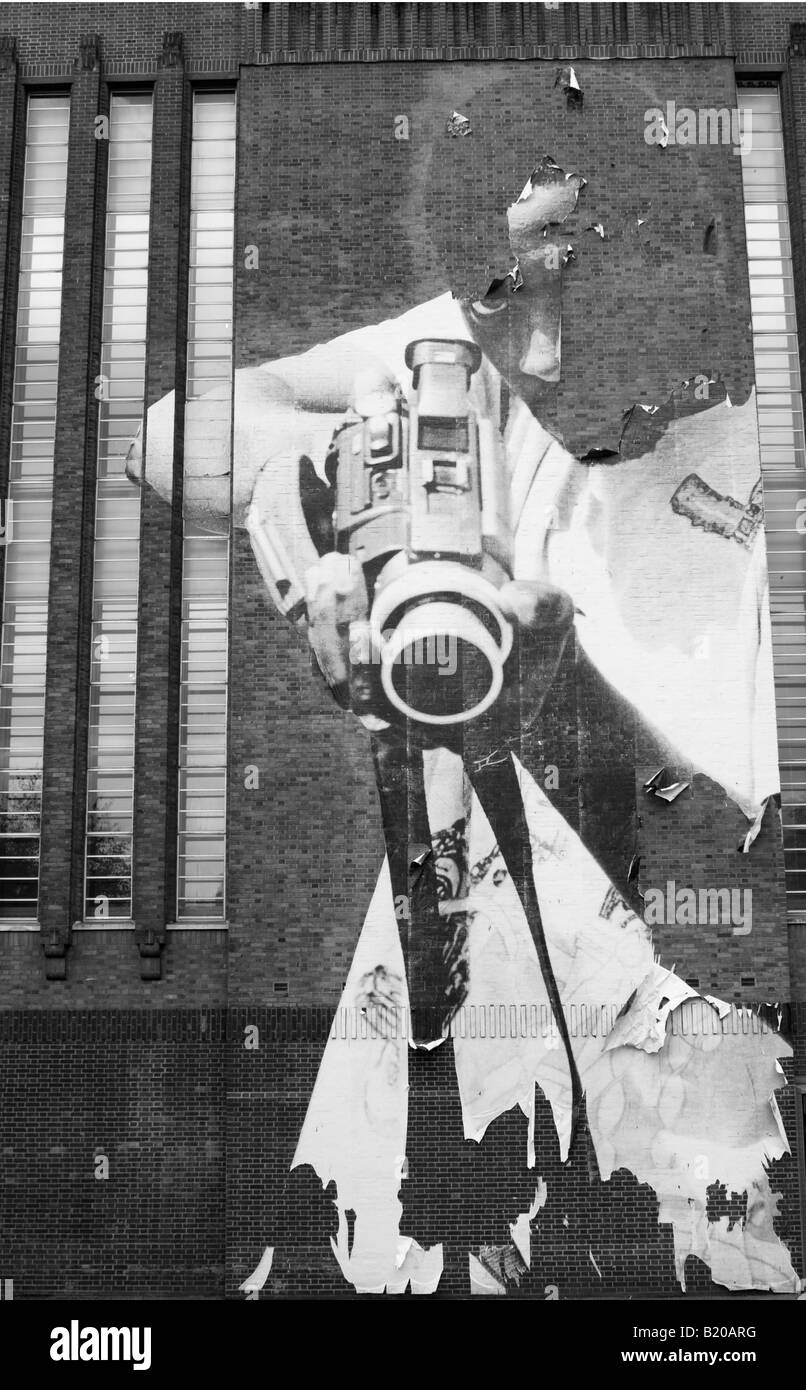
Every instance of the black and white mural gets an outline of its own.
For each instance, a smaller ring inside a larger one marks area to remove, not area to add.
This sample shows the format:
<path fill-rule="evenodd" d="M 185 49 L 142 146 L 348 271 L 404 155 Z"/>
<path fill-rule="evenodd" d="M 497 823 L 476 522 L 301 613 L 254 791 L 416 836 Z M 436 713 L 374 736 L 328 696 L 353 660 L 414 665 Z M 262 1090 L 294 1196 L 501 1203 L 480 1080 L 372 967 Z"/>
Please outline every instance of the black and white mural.
<path fill-rule="evenodd" d="M 770 1167 L 790 1151 L 777 1103 L 790 1044 L 742 1005 L 689 982 L 693 969 L 660 947 L 664 929 L 710 930 L 728 953 L 759 929 L 757 854 L 779 838 L 776 732 L 760 467 L 746 289 L 730 259 L 743 229 L 724 231 L 724 208 L 741 211 L 740 153 L 727 148 L 681 148 L 645 138 L 644 111 L 667 106 L 646 77 L 614 63 L 591 79 L 539 64 L 530 109 L 522 107 L 523 80 L 501 63 L 452 88 L 433 69 L 421 79 L 404 128 L 402 96 L 372 96 L 390 164 L 405 151 L 411 233 L 396 279 L 392 213 L 377 312 L 343 313 L 342 250 L 318 227 L 318 303 L 329 275 L 341 310 L 297 331 L 295 351 L 273 351 L 308 293 L 306 277 L 289 274 L 290 307 L 266 324 L 267 353 L 235 369 L 233 454 L 227 428 L 207 440 L 202 464 L 186 457 L 186 509 L 200 525 L 227 525 L 246 529 L 267 597 L 310 647 L 344 722 L 358 723 L 374 771 L 385 849 L 291 1165 L 309 1165 L 337 1203 L 332 1253 L 347 1286 L 362 1292 L 438 1291 L 444 1246 L 408 1226 L 404 1207 L 409 1103 L 436 1049 L 451 1045 L 466 1144 L 484 1147 L 492 1125 L 511 1110 L 523 1117 L 513 1164 L 527 1198 L 507 1219 L 509 1236 L 467 1250 L 468 1292 L 504 1295 L 529 1268 L 538 1217 L 555 1178 L 536 1163 L 535 1122 L 553 1126 L 561 1166 L 583 1141 L 600 1182 L 624 1170 L 655 1194 L 659 1223 L 672 1229 L 676 1278 L 685 1287 L 687 1257 L 696 1256 L 723 1289 L 798 1292 L 799 1280 L 775 1224 L 779 1203 Z M 170 396 L 149 411 L 145 481 L 169 491 L 174 404 Z M 653 877 L 647 835 L 684 855 L 685 880 Z M 707 1195 L 715 1185 L 742 1196 L 742 1216 L 715 1215 Z M 310 183 L 334 201 L 340 176 L 321 152 Z M 357 180 L 332 214 L 339 230 L 362 213 Z M 729 874 L 710 864 L 709 844 L 732 836 Z M 420 218 L 427 293 L 414 294 Z M 256 141 L 242 157 L 256 182 L 262 158 Z"/>

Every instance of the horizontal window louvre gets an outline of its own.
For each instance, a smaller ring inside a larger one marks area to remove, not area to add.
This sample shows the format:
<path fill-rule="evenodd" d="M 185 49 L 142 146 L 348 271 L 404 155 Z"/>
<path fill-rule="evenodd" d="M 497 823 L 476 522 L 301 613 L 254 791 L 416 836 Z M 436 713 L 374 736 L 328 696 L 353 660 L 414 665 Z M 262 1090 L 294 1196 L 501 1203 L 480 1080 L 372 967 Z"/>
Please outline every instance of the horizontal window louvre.
<path fill-rule="evenodd" d="M 177 919 L 224 917 L 225 909 L 229 536 L 213 534 L 184 522 L 181 678 Z M 235 92 L 197 92 L 194 96 L 191 177 L 191 217 L 185 458 L 196 470 L 229 425 L 231 409 L 235 136 Z"/>
<path fill-rule="evenodd" d="M 38 894 L 52 494 L 62 293 L 64 226 L 70 105 L 68 96 L 29 96 L 27 111 L 23 200 L 8 494 L 4 519 L 6 544 L 0 663 L 0 920 L 35 919 L 38 911 Z"/>
<path fill-rule="evenodd" d="M 743 143 L 742 160 L 761 459 L 764 491 L 783 816 L 788 910 L 795 915 L 806 911 L 806 832 L 797 828 L 806 824 L 806 508 L 806 446 L 800 385 L 794 287 L 779 93 L 775 87 L 739 90 L 744 126 L 753 132 L 749 150 Z"/>
<path fill-rule="evenodd" d="M 129 919 L 132 914 L 132 853 L 139 565 L 140 493 L 124 474 L 128 446 L 141 424 L 144 400 L 151 181 L 152 93 L 136 91 L 111 95 L 101 366 L 98 383 L 99 427 L 93 575 L 92 637 L 85 858 L 85 918 Z"/>

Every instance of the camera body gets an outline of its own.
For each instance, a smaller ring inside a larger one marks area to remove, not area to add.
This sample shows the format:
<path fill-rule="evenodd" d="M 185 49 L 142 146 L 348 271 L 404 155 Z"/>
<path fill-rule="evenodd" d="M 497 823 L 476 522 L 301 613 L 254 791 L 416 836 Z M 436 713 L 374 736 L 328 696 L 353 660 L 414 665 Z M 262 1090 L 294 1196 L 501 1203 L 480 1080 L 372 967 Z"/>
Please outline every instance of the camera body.
<path fill-rule="evenodd" d="M 395 408 L 384 414 L 354 415 L 334 434 L 326 472 L 335 479 L 334 529 L 337 549 L 362 565 L 369 597 L 368 620 L 350 625 L 354 709 L 377 707 L 379 695 L 397 713 L 426 725 L 465 723 L 491 706 L 502 688 L 504 664 L 512 647 L 513 631 L 498 602 L 497 584 L 509 577 L 511 549 L 507 512 L 508 491 L 495 424 L 471 404 L 470 383 L 482 360 L 477 344 L 461 340 L 420 339 L 407 345 L 405 360 L 414 375 L 411 399 L 398 398 Z"/>

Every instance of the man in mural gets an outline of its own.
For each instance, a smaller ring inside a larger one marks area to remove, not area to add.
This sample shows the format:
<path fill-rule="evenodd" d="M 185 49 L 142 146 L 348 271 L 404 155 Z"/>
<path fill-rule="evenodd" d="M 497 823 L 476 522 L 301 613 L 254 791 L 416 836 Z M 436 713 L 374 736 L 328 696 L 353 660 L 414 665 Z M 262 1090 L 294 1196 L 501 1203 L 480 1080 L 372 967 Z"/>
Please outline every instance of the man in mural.
<path fill-rule="evenodd" d="M 678 1277 L 693 1254 L 727 1287 L 794 1290 L 799 1282 L 773 1226 L 776 1207 L 764 1165 L 789 1151 L 774 1099 L 787 1046 L 774 1034 L 736 1028 L 737 1010 L 719 1001 L 707 1003 L 657 960 L 640 912 L 636 785 L 659 770 L 672 815 L 683 817 L 698 787 L 723 787 L 729 825 L 735 805 L 754 829 L 777 785 L 764 548 L 757 497 L 758 453 L 753 399 L 735 406 L 706 374 L 704 398 L 690 381 L 646 416 L 661 419 L 629 449 L 607 439 L 580 459 L 548 429 L 561 372 L 561 280 L 569 249 L 565 227 L 585 181 L 545 156 L 507 212 L 510 259 L 489 289 L 438 297 L 383 323 L 353 331 L 300 355 L 236 371 L 233 524 L 247 525 L 259 566 L 275 603 L 302 627 L 340 704 L 357 703 L 350 625 L 366 620 L 369 593 L 361 565 L 331 548 L 332 478 L 323 469 L 332 436 L 350 408 L 363 419 L 388 415 L 413 387 L 405 350 L 422 339 L 474 340 L 483 355 L 469 391 L 480 418 L 493 422 L 507 483 L 511 544 L 508 572 L 497 576 L 499 606 L 516 633 L 516 657 L 492 711 L 451 731 L 390 719 L 362 699 L 357 708 L 372 741 L 388 854 L 363 928 L 294 1160 L 336 1185 L 339 1226 L 333 1249 L 347 1280 L 361 1291 L 433 1290 L 443 1269 L 441 1244 L 424 1249 L 401 1229 L 409 1075 L 418 1065 L 400 1021 L 412 1009 L 414 1044 L 426 1050 L 442 1044 L 450 1022 L 465 1136 L 480 1143 L 493 1120 L 518 1105 L 523 1112 L 526 1171 L 535 1170 L 535 1086 L 549 1102 L 563 1160 L 579 1132 L 582 1096 L 599 1177 L 626 1169 L 657 1194 L 660 1221 L 672 1224 Z M 475 1292 L 502 1292 L 530 1266 L 529 1224 L 546 1197 L 536 1172 L 530 1199 L 501 1238 L 467 1252 Z M 222 438 L 186 482 L 185 504 L 197 521 L 220 525 L 229 510 L 228 440 Z M 171 399 L 149 412 L 146 477 L 155 481 L 170 454 Z M 748 1196 L 745 1222 L 707 1219 L 707 1191 L 715 1182 Z M 648 572 L 665 574 L 665 596 L 646 581 Z M 364 1021 L 356 1031 L 343 1018 L 355 1009 Z"/>

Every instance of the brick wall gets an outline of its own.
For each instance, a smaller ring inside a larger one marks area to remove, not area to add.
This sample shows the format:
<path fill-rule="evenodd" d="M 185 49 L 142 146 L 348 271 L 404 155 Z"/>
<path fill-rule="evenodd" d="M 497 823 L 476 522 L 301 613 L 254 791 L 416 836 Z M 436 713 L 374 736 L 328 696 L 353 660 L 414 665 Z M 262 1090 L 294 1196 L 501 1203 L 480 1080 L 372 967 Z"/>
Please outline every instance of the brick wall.
<path fill-rule="evenodd" d="M 16 1297 L 233 1297 L 268 1243 L 277 1246 L 270 1295 L 346 1292 L 329 1249 L 335 1208 L 309 1169 L 288 1172 L 322 1052 L 382 856 L 383 844 L 365 733 L 336 709 L 298 639 L 267 606 L 247 540 L 239 531 L 233 541 L 230 777 L 229 930 L 170 933 L 160 980 L 144 980 L 132 931 L 76 932 L 65 981 L 46 980 L 38 935 L 0 933 L 0 1156 L 0 1277 L 14 1277 Z M 241 69 L 236 364 L 252 364 L 396 313 L 446 289 L 441 228 L 467 226 L 468 214 L 500 242 L 502 201 L 514 197 L 543 147 L 600 183 L 587 191 L 576 230 L 584 236 L 592 194 L 608 225 L 621 233 L 647 211 L 642 236 L 604 244 L 587 232 L 586 255 L 566 276 L 566 371 L 579 383 L 557 412 L 595 434 L 618 420 L 625 401 L 654 398 L 679 376 L 716 364 L 739 400 L 751 377 L 739 169 L 728 149 L 679 150 L 676 164 L 641 139 L 645 108 L 673 96 L 681 105 L 733 105 L 732 64 L 698 57 L 676 63 L 581 62 L 577 68 L 594 121 L 581 122 L 553 88 L 556 63 L 432 63 L 256 66 Z M 427 1054 L 411 1053 L 409 1180 L 403 1185 L 404 1229 L 423 1243 L 446 1240 L 445 1294 L 465 1293 L 467 1248 L 508 1238 L 507 1225 L 533 1198 L 534 1182 L 511 1157 L 524 1148 L 522 1118 L 505 1115 L 478 1148 L 463 1141 L 450 1043 Z M 548 1180 L 549 1200 L 534 1227 L 532 1271 L 519 1290 L 526 1297 L 675 1292 L 670 1230 L 658 1225 L 656 1199 L 623 1171 L 606 1184 L 591 1176 L 585 1143 L 561 1170 L 549 1115 L 538 1111 L 536 1172 Z M 0 6 L 0 33 L 16 36 L 22 73 L 71 72 L 81 36 L 99 32 L 105 69 L 154 78 L 164 31 L 184 33 L 185 76 L 230 71 L 254 50 L 255 18 L 240 5 L 62 5 L 46 27 L 39 6 Z M 161 600 L 178 577 L 168 510 L 146 502 L 146 645 L 142 648 L 141 689 L 157 674 L 143 704 L 138 846 L 143 920 L 162 927 L 171 902 L 167 801 L 176 728 L 169 727 L 171 628 Z M 791 998 L 777 836 L 767 822 L 746 867 L 755 897 L 752 939 L 661 929 L 659 946 L 680 973 L 728 999 Z M 159 238 L 154 245 L 149 387 L 152 397 L 181 380 L 183 231 L 175 221 L 184 171 L 175 124 L 158 150 Z M 659 883 L 692 871 L 691 842 L 709 837 L 707 854 L 731 855 L 735 828 L 718 793 L 701 788 L 696 806 L 661 820 L 641 797 L 644 862 Z M 806 19 L 800 6 L 731 7 L 735 48 L 785 44 L 784 12 Z M 680 247 L 696 249 L 714 212 L 720 216 L 719 252 L 706 287 L 710 339 L 702 343 L 703 283 Z M 799 1259 L 796 1163 L 775 1164 L 772 1187 L 784 1193 L 776 1225 Z M 65 324 L 64 358 L 90 390 L 93 372 L 84 320 Z M 73 743 L 86 738 L 54 704 L 50 739 L 63 789 Z M 473 141 L 434 144 L 451 109 L 468 105 L 477 127 Z M 53 913 L 68 916 L 58 879 L 61 822 L 51 829 Z M 568 746 L 569 815 L 578 814 L 579 748 Z M 461 238 L 454 274 L 476 273 L 478 248 Z M 689 1289 L 714 1292 L 701 1266 L 689 1261 Z M 11 237 L 5 289 L 13 309 L 17 266 Z M 246 244 L 260 246 L 260 270 L 240 269 Z M 77 517 L 78 488 L 64 503 L 64 536 Z M 460 194 L 482 148 L 471 208 Z M 169 69 L 176 120 L 187 90 Z M 523 111 L 539 115 L 541 148 L 536 151 Z M 410 140 L 393 138 L 398 114 L 410 117 Z M 679 241 L 670 244 L 663 212 L 672 205 Z M 97 1151 L 110 1159 L 109 1180 L 94 1177 Z M 260 1027 L 259 1049 L 244 1048 L 244 1027 Z M 712 1213 L 727 1209 L 732 1194 L 712 1192 Z M 74 633 L 53 630 L 53 658 Z M 244 787 L 245 768 L 259 766 L 259 787 Z M 7 320 L 2 350 L 8 367 L 13 340 Z M 792 1099 L 781 1110 L 793 1137 Z"/>
<path fill-rule="evenodd" d="M 224 1201 L 223 1176 L 223 1016 L 220 1011 L 188 1008 L 154 1009 L 65 1008 L 51 1012 L 6 1010 L 0 1013 L 0 1045 L 3 1057 L 0 1144 L 0 1265 L 19 1299 L 209 1298 L 219 1296 L 223 1269 Z"/>
<path fill-rule="evenodd" d="M 253 28 L 252 17 L 240 3 L 186 4 L 161 3 L 147 4 L 64 3 L 59 5 L 58 18 L 52 13 L 45 22 L 39 5 L 26 3 L 14 4 L 0 4 L 0 33 L 16 37 L 20 62 L 26 65 L 72 63 L 82 37 L 96 33 L 101 36 L 105 64 L 149 65 L 155 63 L 165 32 L 182 32 L 187 52 L 199 63 L 219 59 L 222 66 L 231 66 L 250 51 Z"/>

